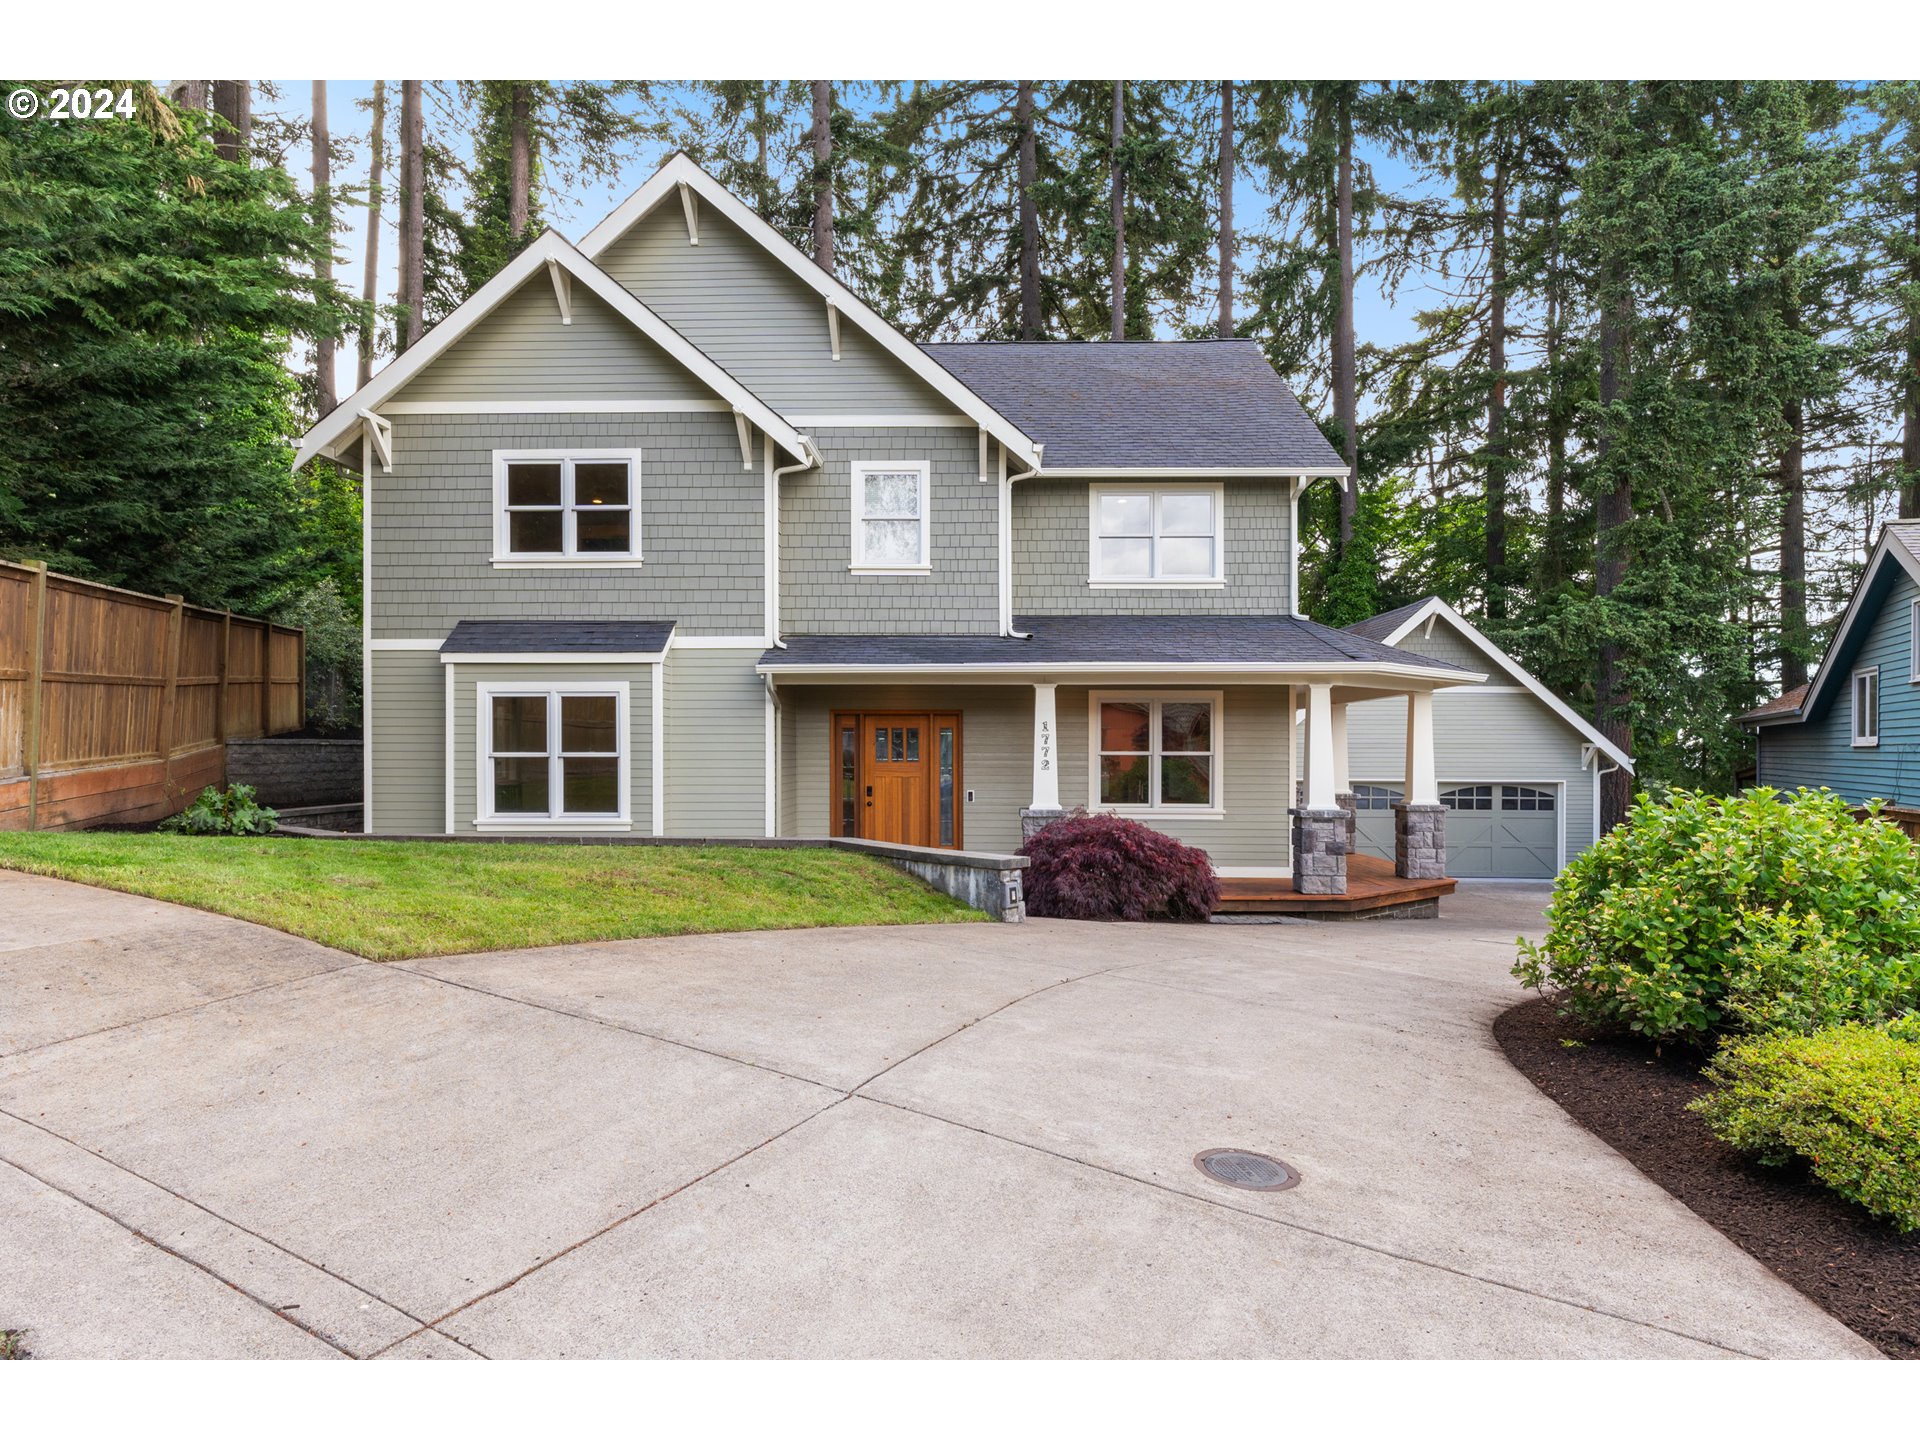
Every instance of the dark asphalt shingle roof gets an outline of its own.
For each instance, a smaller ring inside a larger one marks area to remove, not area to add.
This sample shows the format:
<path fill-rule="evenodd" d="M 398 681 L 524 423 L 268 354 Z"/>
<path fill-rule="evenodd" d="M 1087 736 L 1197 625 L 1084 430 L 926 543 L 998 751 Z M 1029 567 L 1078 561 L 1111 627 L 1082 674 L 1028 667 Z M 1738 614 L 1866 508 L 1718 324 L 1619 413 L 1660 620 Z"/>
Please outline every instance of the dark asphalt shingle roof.
<path fill-rule="evenodd" d="M 598 653 L 628 653 L 651 654 L 663 651 L 675 627 L 674 621 L 524 621 L 464 620 L 457 623 L 440 649 L 442 653 L 492 653 L 579 654 L 586 658 Z"/>
<path fill-rule="evenodd" d="M 1429 597 L 1368 618 L 1345 627 L 1347 632 L 1384 643 L 1389 636 L 1429 602 Z"/>
<path fill-rule="evenodd" d="M 1402 651 L 1295 616 L 1094 615 L 1061 617 L 1015 616 L 1014 627 L 1033 636 L 1028 640 L 991 636 L 789 636 L 785 648 L 764 652 L 761 664 L 771 667 L 800 666 L 1012 665 L 1044 667 L 1070 663 L 1160 664 L 1193 667 L 1214 664 L 1287 663 L 1304 665 L 1378 661 L 1466 674 L 1460 667 Z"/>
<path fill-rule="evenodd" d="M 1253 467 L 1272 469 L 1340 467 L 1343 461 L 1268 362 L 1257 343 L 1250 340 L 936 343 L 921 348 L 1044 448 L 1044 469 L 1127 467 Z"/>

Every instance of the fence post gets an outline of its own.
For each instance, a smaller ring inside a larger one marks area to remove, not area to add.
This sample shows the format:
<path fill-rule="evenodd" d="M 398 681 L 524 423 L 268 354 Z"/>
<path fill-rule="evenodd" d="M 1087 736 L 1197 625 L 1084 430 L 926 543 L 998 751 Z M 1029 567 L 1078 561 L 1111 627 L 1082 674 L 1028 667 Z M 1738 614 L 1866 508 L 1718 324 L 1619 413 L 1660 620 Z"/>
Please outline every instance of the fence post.
<path fill-rule="evenodd" d="M 260 738 L 266 738 L 271 732 L 271 697 L 273 664 L 272 657 L 272 646 L 273 628 L 271 622 L 261 620 L 260 625 L 258 713 Z"/>
<path fill-rule="evenodd" d="M 232 613 L 230 609 L 223 611 L 222 633 L 218 675 L 216 730 L 216 740 L 224 746 L 227 736 L 227 715 L 228 675 L 230 663 L 230 642 Z"/>
<path fill-rule="evenodd" d="M 24 738 L 24 766 L 28 780 L 28 805 L 27 830 L 37 830 L 37 813 L 40 747 L 44 713 L 43 685 L 47 612 L 47 567 L 44 561 L 30 561 L 26 564 L 33 572 L 28 595 L 27 618 L 29 641 L 29 670 Z"/>
<path fill-rule="evenodd" d="M 296 663 L 298 684 L 298 724 L 295 729 L 303 730 L 306 724 L 307 708 L 307 661 L 305 628 L 301 627 L 297 632 L 299 641 Z"/>
<path fill-rule="evenodd" d="M 181 657 L 184 605 L 183 596 L 171 594 L 164 597 L 170 606 L 167 621 L 165 661 L 165 683 L 163 692 L 159 739 L 159 755 L 163 770 L 163 790 L 170 806 L 175 799 L 172 764 L 176 735 L 177 692 Z"/>

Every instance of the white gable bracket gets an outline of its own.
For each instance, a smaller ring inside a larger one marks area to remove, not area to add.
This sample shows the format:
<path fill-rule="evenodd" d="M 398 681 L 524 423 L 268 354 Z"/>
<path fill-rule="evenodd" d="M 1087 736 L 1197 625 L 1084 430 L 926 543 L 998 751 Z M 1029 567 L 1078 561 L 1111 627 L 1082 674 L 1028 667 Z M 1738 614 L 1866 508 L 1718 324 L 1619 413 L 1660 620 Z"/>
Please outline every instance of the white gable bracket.
<path fill-rule="evenodd" d="M 392 426 L 388 419 L 368 409 L 363 409 L 358 412 L 361 419 L 366 423 L 375 452 L 381 463 L 383 473 L 392 473 Z"/>
<path fill-rule="evenodd" d="M 839 318 L 839 310 L 833 299 L 827 299 L 826 304 L 827 320 L 830 344 L 831 358 L 836 362 L 841 359 L 841 352 Z"/>
<path fill-rule="evenodd" d="M 571 293 L 571 276 L 556 259 L 549 258 L 546 263 L 548 272 L 553 285 L 562 325 L 570 325 L 572 320 Z"/>
<path fill-rule="evenodd" d="M 734 409 L 733 414 L 742 457 L 743 469 L 750 471 L 753 467 L 752 457 L 753 451 L 753 431 L 747 416 L 740 409 Z"/>
<path fill-rule="evenodd" d="M 678 187 L 684 211 L 689 244 L 695 246 L 699 245 L 699 227 L 698 200 L 691 186 L 683 182 Z"/>

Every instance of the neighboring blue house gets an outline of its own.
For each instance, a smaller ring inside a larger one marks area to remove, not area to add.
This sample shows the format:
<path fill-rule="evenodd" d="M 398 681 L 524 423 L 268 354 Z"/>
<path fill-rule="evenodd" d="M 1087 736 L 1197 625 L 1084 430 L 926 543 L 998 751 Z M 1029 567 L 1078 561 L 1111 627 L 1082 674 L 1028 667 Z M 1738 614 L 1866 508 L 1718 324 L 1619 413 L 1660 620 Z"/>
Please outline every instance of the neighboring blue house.
<path fill-rule="evenodd" d="M 1739 717 L 1757 740 L 1757 784 L 1781 789 L 1828 787 L 1857 805 L 1877 798 L 1902 809 L 1920 809 L 1920 521 L 1906 520 L 1887 524 L 1823 659 L 1810 682 Z"/>

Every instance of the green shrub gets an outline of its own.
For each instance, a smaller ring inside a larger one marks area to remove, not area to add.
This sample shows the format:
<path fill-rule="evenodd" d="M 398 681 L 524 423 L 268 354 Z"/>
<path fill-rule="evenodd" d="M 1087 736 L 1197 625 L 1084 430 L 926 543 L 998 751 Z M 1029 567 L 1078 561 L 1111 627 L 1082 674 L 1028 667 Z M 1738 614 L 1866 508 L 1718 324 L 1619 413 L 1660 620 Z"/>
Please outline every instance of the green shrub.
<path fill-rule="evenodd" d="M 1692 1105 L 1723 1140 L 1771 1165 L 1804 1159 L 1819 1182 L 1905 1231 L 1920 1229 L 1920 1021 L 1910 1017 L 1879 1027 L 1849 1024 L 1806 1035 L 1760 1035 L 1729 1040 L 1705 1071 L 1717 1089 Z"/>
<path fill-rule="evenodd" d="M 236 783 L 224 793 L 208 786 L 187 809 L 162 823 L 161 829 L 172 832 L 199 835 L 248 836 L 269 834 L 277 827 L 278 812 L 257 803 L 254 787 Z"/>
<path fill-rule="evenodd" d="M 1629 1030 L 1654 1039 L 1704 1041 L 1725 1029 L 1810 1028 L 1845 1020 L 1877 1021 L 1920 1005 L 1920 856 L 1897 828 L 1855 821 L 1846 803 L 1827 790 L 1780 793 L 1760 788 L 1732 798 L 1677 791 L 1657 802 L 1643 795 L 1626 820 L 1562 871 L 1548 909 L 1546 938 L 1537 945 L 1523 940 L 1513 974 L 1531 987 L 1557 991 L 1565 1012 L 1597 1028 Z"/>

